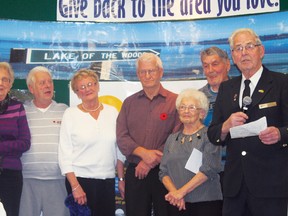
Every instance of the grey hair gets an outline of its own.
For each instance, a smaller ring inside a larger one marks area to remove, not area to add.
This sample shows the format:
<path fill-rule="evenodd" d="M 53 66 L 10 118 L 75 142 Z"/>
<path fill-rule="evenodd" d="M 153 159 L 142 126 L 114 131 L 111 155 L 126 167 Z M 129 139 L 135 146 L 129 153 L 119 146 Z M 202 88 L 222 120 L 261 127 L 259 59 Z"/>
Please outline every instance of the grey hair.
<path fill-rule="evenodd" d="M 78 70 L 73 76 L 71 79 L 71 87 L 74 93 L 77 93 L 77 87 L 76 85 L 78 80 L 83 80 L 81 79 L 89 77 L 91 78 L 97 83 L 99 83 L 99 78 L 96 72 L 90 69 L 83 68 L 83 69 Z"/>
<path fill-rule="evenodd" d="M 205 113 L 205 117 L 204 118 L 206 117 L 209 107 L 209 103 L 208 99 L 204 93 L 196 89 L 190 88 L 189 89 L 185 89 L 182 91 L 181 91 L 176 100 L 176 109 L 178 110 L 182 100 L 187 98 L 191 98 L 195 99 L 198 103 L 199 108 L 203 109 Z"/>
<path fill-rule="evenodd" d="M 235 36 L 236 36 L 241 33 L 248 33 L 254 37 L 256 41 L 256 44 L 262 44 L 262 43 L 259 36 L 251 29 L 249 28 L 240 28 L 242 29 L 238 29 L 234 31 L 231 35 L 228 40 L 229 41 L 230 49 L 233 49 L 234 44 L 234 40 Z"/>
<path fill-rule="evenodd" d="M 203 58 L 207 56 L 217 55 L 218 56 L 222 59 L 225 60 L 229 60 L 229 58 L 227 52 L 215 46 L 211 46 L 213 47 L 210 47 L 202 51 L 201 50 L 200 57 L 201 55 L 201 60 L 203 63 Z"/>
<path fill-rule="evenodd" d="M 37 66 L 35 67 L 29 71 L 28 76 L 27 74 L 26 82 L 27 86 L 31 85 L 32 83 L 35 84 L 35 74 L 37 74 L 39 72 L 43 72 L 47 73 L 52 79 L 52 75 L 49 69 L 43 66 Z"/>
<path fill-rule="evenodd" d="M 8 72 L 10 80 L 11 85 L 13 84 L 14 80 L 14 72 L 10 64 L 6 62 L 0 62 L 0 68 L 6 70 Z"/>
<path fill-rule="evenodd" d="M 163 69 L 163 65 L 161 60 L 160 57 L 153 53 L 149 53 L 145 52 L 136 60 L 136 69 L 138 72 L 139 62 L 151 62 L 156 61 L 156 67 L 160 68 L 158 69 Z"/>

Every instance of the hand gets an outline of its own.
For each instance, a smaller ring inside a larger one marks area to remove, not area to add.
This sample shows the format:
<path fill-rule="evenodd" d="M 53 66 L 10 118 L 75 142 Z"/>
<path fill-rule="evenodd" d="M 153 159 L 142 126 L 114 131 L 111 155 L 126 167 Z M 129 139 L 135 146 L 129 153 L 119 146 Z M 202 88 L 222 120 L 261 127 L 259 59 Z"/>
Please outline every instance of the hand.
<path fill-rule="evenodd" d="M 259 137 L 259 138 L 263 144 L 269 145 L 277 143 L 279 140 L 280 142 L 281 137 L 279 129 L 275 127 L 271 126 L 272 127 L 268 127 L 264 130 L 260 132 Z"/>
<path fill-rule="evenodd" d="M 161 159 L 163 155 L 163 153 L 161 151 L 157 150 L 146 150 L 145 153 L 142 158 L 145 163 L 151 168 L 153 168 L 158 165 L 161 161 Z"/>
<path fill-rule="evenodd" d="M 227 134 L 229 132 L 230 128 L 237 126 L 242 125 L 245 123 L 248 118 L 248 117 L 245 113 L 241 112 L 237 112 L 232 114 L 231 114 L 229 118 L 223 123 L 222 129 L 222 133 L 226 133 Z"/>
<path fill-rule="evenodd" d="M 169 202 L 170 204 L 178 208 L 179 211 L 184 210 L 186 210 L 185 202 L 184 198 L 180 199 L 179 201 L 175 200 L 172 201 L 172 200 Z"/>
<path fill-rule="evenodd" d="M 125 199 L 125 181 L 118 181 L 118 189 L 120 193 L 122 199 Z"/>
<path fill-rule="evenodd" d="M 180 192 L 182 191 L 179 190 L 174 190 L 176 191 L 171 191 L 167 194 L 165 196 L 165 200 L 169 202 L 171 205 L 178 206 L 178 205 L 181 200 L 182 199 L 184 198 L 184 194 Z"/>
<path fill-rule="evenodd" d="M 81 205 L 87 204 L 87 199 L 86 194 L 83 190 L 80 184 L 78 188 L 78 185 L 77 188 L 72 192 L 74 199 L 74 201 Z"/>
<path fill-rule="evenodd" d="M 141 180 L 142 179 L 144 179 L 148 174 L 151 169 L 142 159 L 138 164 L 135 169 L 135 177 L 136 177 Z"/>
<path fill-rule="evenodd" d="M 185 201 L 183 197 L 177 204 L 177 206 L 180 212 L 182 210 L 186 210 Z"/>
<path fill-rule="evenodd" d="M 245 113 L 241 112 L 237 112 L 230 115 L 230 116 L 225 122 L 229 127 L 229 129 L 233 127 L 245 124 L 245 123 L 248 118 L 248 117 Z"/>

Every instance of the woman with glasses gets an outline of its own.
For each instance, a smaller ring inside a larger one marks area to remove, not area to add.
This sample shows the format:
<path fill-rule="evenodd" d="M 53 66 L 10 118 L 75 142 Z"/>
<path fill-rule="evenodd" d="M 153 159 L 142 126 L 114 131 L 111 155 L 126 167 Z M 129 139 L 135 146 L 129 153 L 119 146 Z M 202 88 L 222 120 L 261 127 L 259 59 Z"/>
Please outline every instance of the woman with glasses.
<path fill-rule="evenodd" d="M 18 216 L 19 212 L 20 199 L 21 195 L 23 182 L 22 171 L 22 164 L 20 158 L 23 152 L 27 151 L 30 147 L 30 133 L 24 108 L 22 103 L 10 98 L 9 93 L 14 81 L 14 73 L 10 65 L 5 62 L 0 62 L 0 203 L 1 201 L 8 216 Z"/>
<path fill-rule="evenodd" d="M 116 142 L 116 119 L 118 115 L 118 111 L 114 107 L 101 103 L 98 98 L 99 86 L 98 76 L 95 71 L 85 69 L 81 69 L 72 76 L 71 85 L 72 89 L 83 102 L 75 107 L 71 107 L 66 110 L 63 117 L 60 133 L 59 158 L 59 162 L 62 174 L 66 176 L 66 187 L 68 194 L 72 194 L 75 202 L 81 205 L 88 205 L 91 211 L 91 215 L 104 216 L 115 216 L 115 169 L 116 165 L 119 179 L 123 179 L 123 165 L 124 159 L 117 147 Z M 119 191 L 124 197 L 124 182 L 119 180 Z"/>
<path fill-rule="evenodd" d="M 159 173 L 160 179 L 169 192 L 164 198 L 171 204 L 169 207 L 169 215 L 178 216 L 189 216 L 187 215 L 200 216 L 206 215 L 213 216 L 221 216 L 221 204 L 222 196 L 220 182 L 218 174 L 221 168 L 221 163 L 220 148 L 215 146 L 210 143 L 207 137 L 207 127 L 204 126 L 203 121 L 207 114 L 209 103 L 207 97 L 200 91 L 193 89 L 186 89 L 179 94 L 176 100 L 176 108 L 178 111 L 180 120 L 183 125 L 182 130 L 170 135 L 167 139 L 164 150 Z"/>

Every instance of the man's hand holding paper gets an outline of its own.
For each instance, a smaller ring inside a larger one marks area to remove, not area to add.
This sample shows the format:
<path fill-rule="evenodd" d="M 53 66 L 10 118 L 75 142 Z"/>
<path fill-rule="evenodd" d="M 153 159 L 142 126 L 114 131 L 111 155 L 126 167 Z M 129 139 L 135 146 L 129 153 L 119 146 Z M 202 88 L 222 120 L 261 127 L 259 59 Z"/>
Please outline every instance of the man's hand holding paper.
<path fill-rule="evenodd" d="M 266 117 L 263 117 L 258 120 L 243 125 L 237 126 L 230 128 L 230 134 L 232 139 L 236 138 L 240 138 L 252 136 L 257 136 L 259 135 L 261 131 L 265 130 L 267 127 L 267 122 Z"/>

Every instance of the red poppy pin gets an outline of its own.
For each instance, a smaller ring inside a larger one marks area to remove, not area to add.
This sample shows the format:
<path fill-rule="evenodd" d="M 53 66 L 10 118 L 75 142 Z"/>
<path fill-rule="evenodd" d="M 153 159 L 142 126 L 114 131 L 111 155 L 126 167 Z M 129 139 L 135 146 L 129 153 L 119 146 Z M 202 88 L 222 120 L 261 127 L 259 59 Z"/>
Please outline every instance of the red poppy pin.
<path fill-rule="evenodd" d="M 166 120 L 168 116 L 167 113 L 161 113 L 160 116 L 161 121 L 162 120 Z"/>

